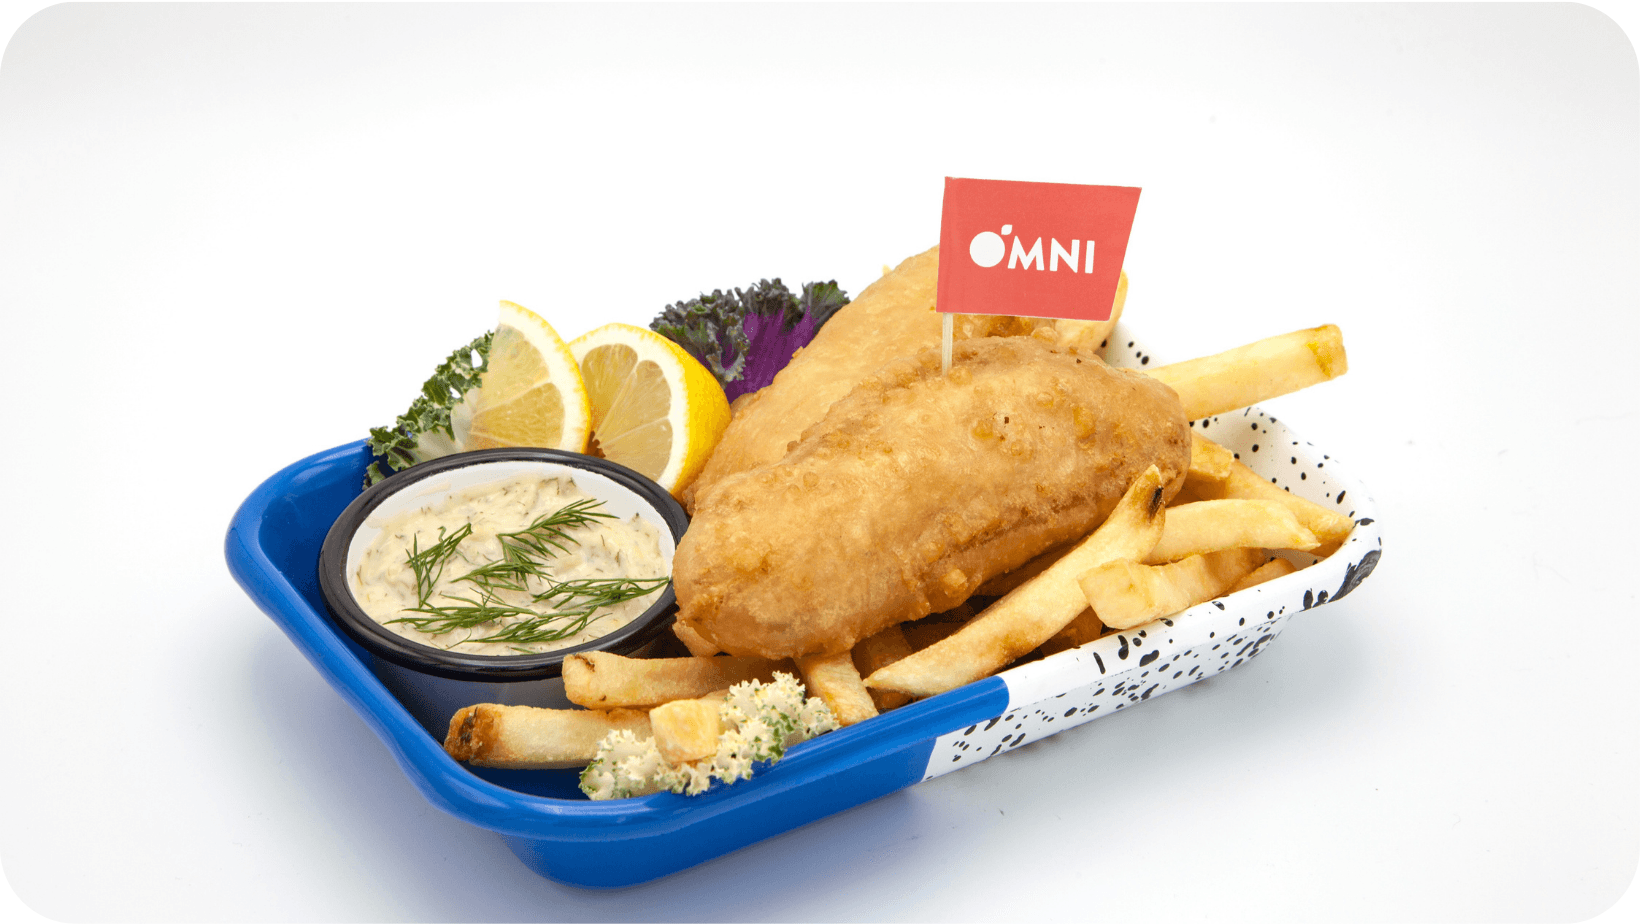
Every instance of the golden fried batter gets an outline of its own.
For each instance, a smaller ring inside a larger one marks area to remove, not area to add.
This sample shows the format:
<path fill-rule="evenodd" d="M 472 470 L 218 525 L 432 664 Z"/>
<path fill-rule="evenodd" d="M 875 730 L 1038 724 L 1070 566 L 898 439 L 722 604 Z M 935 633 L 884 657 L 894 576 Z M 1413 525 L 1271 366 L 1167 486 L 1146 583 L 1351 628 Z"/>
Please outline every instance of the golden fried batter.
<path fill-rule="evenodd" d="M 1029 336 L 969 340 L 955 344 L 952 371 L 942 376 L 937 348 L 890 363 L 838 400 L 779 461 L 725 477 L 700 497 L 693 521 L 677 550 L 673 572 L 682 623 L 732 654 L 777 658 L 848 651 L 858 641 L 891 625 L 957 606 L 989 577 L 1017 567 L 1048 547 L 1089 532 L 1109 514 L 1132 479 L 1152 463 L 1160 468 L 1169 499 L 1182 485 L 1191 454 L 1188 424 L 1173 390 L 1141 374 L 1112 369 L 1096 359 L 1073 355 Z"/>
<path fill-rule="evenodd" d="M 888 362 L 940 344 L 942 323 L 934 310 L 938 273 L 938 247 L 910 258 L 866 288 L 856 299 L 835 314 L 768 386 L 735 402 L 734 416 L 698 478 L 681 493 L 685 505 L 693 511 L 699 497 L 725 476 L 779 460 L 791 442 L 864 378 Z M 1006 316 L 957 315 L 954 326 L 954 340 L 1029 332 L 1038 322 Z"/>

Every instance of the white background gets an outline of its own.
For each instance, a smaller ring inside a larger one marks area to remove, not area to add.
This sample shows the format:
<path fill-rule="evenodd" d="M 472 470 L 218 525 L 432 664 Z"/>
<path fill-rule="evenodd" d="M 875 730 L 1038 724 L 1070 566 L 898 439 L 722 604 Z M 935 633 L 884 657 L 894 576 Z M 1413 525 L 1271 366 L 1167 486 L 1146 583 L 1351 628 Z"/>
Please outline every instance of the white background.
<path fill-rule="evenodd" d="M 1008 919 L 1569 921 L 1601 914 L 1629 887 L 1640 853 L 1637 813 L 1635 354 L 1640 287 L 1640 71 L 1623 30 L 1588 6 L 723 7 L 52 6 L 20 24 L 0 66 L 0 333 L 11 400 L 4 455 L 4 754 L 0 766 L 0 859 L 20 909 L 63 920 Z M 1129 253 L 1129 320 L 1167 360 L 1331 321 L 1344 327 L 1350 375 L 1267 406 L 1372 488 L 1387 538 L 1382 566 L 1354 595 L 1299 618 L 1261 658 L 1229 674 L 646 886 L 605 894 L 566 888 L 528 872 L 493 835 L 431 809 L 368 730 L 228 577 L 220 545 L 236 503 L 279 467 L 393 419 L 437 360 L 492 324 L 500 297 L 534 308 L 570 337 L 610 319 L 644 323 L 667 302 L 761 278 L 838 279 L 850 293 L 935 240 L 945 175 L 1143 186 Z"/>

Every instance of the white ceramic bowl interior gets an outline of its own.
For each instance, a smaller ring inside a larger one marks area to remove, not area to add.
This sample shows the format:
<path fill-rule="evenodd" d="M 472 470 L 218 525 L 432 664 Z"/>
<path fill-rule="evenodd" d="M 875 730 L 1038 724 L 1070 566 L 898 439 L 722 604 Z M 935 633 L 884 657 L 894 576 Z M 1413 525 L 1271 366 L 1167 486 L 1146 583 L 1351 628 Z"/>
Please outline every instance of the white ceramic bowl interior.
<path fill-rule="evenodd" d="M 676 543 L 669 526 L 653 505 L 629 488 L 597 472 L 543 460 L 498 460 L 472 464 L 413 482 L 381 502 L 354 533 L 348 548 L 346 566 L 350 581 L 364 553 L 379 534 L 384 523 L 403 513 L 433 504 L 448 494 L 506 480 L 516 476 L 537 474 L 546 477 L 568 477 L 583 491 L 603 502 L 603 510 L 624 520 L 636 515 L 653 525 L 661 535 L 661 552 L 669 574 Z"/>

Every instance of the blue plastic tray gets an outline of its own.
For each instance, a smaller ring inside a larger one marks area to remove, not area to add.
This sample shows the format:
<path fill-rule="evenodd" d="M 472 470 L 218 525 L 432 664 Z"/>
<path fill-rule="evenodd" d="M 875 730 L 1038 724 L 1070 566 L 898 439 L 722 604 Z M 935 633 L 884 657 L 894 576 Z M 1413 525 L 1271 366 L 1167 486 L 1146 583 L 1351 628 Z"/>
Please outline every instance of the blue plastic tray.
<path fill-rule="evenodd" d="M 1050 734 L 1114 712 L 1245 662 L 1274 639 L 1290 615 L 1347 594 L 1373 569 L 1381 544 L 1365 493 L 1321 455 L 1256 409 L 1199 423 L 1229 447 L 1250 418 L 1252 437 L 1279 450 L 1294 493 L 1343 507 L 1359 524 L 1343 549 L 1313 567 L 1137 630 L 1113 635 L 798 745 L 753 779 L 691 797 L 663 793 L 627 800 L 590 802 L 575 789 L 576 772 L 473 770 L 451 759 L 372 673 L 370 657 L 331 625 L 317 585 L 317 560 L 323 538 L 336 516 L 359 492 L 368 453 L 362 441 L 318 453 L 285 468 L 259 486 L 239 508 L 226 535 L 226 556 L 233 576 L 385 743 L 403 770 L 431 803 L 454 816 L 498 833 L 524 864 L 545 877 L 583 887 L 619 887 L 651 880 Z"/>

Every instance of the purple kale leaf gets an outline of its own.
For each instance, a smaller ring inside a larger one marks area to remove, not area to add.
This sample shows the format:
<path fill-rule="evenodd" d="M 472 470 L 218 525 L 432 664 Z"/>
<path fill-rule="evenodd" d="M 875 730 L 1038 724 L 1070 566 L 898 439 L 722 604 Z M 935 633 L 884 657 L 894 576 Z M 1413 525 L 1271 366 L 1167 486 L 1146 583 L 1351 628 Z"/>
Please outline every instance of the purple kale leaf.
<path fill-rule="evenodd" d="M 667 306 L 649 327 L 675 341 L 715 374 L 730 401 L 768 385 L 798 349 L 806 345 L 833 314 L 849 302 L 847 297 L 835 281 L 804 284 L 800 295 L 794 295 L 779 279 L 761 281 L 749 289 L 717 290 L 691 300 Z"/>

